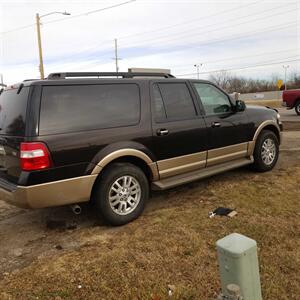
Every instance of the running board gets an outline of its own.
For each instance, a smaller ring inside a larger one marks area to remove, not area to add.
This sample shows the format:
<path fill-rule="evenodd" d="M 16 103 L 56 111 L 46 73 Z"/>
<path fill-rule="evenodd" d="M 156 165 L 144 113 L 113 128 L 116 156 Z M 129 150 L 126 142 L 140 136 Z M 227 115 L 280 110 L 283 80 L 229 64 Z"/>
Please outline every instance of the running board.
<path fill-rule="evenodd" d="M 163 190 L 175 187 L 176 186 L 187 183 L 204 178 L 227 171 L 241 167 L 253 163 L 253 158 L 252 156 L 249 158 L 245 158 L 232 161 L 198 170 L 174 176 L 164 179 L 157 181 L 152 182 L 152 188 L 155 190 Z"/>

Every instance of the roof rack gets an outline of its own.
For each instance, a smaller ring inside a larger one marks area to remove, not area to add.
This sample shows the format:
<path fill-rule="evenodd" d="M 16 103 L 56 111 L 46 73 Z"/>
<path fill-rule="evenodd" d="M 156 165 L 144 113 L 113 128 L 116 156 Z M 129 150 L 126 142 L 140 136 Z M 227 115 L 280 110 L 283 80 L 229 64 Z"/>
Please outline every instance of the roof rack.
<path fill-rule="evenodd" d="M 37 79 L 27 79 L 23 80 L 23 82 L 34 81 L 39 80 Z"/>
<path fill-rule="evenodd" d="M 154 73 L 146 72 L 67 72 L 65 73 L 52 73 L 48 75 L 47 79 L 64 79 L 72 77 L 74 78 L 79 77 L 99 77 L 97 78 L 104 77 L 120 77 L 124 78 L 145 77 L 155 77 L 172 78 L 176 78 L 172 75 L 167 73 L 158 73 L 152 72 Z"/>

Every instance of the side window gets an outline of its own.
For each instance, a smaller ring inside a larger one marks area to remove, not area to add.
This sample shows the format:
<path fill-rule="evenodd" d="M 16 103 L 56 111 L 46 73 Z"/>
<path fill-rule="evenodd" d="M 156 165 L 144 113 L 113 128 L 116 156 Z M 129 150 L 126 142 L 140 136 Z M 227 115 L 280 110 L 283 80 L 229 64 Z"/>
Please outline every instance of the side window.
<path fill-rule="evenodd" d="M 101 85 L 81 85 L 47 86 L 43 87 L 41 105 L 39 131 L 41 135 L 46 134 L 73 132 L 94 129 L 108 128 L 133 125 L 138 124 L 140 117 L 140 100 L 139 89 L 136 84 L 103 84 Z"/>
<path fill-rule="evenodd" d="M 185 83 L 159 83 L 158 85 L 163 99 L 163 103 L 165 108 L 167 120 L 171 121 L 176 120 L 183 120 L 193 118 L 196 116 L 196 112 L 193 101 L 187 86 Z"/>
<path fill-rule="evenodd" d="M 232 109 L 230 102 L 227 96 L 221 91 L 212 85 L 204 83 L 194 83 L 195 88 L 200 98 L 206 114 L 209 115 L 227 113 L 225 112 L 230 112 Z"/>
<path fill-rule="evenodd" d="M 166 117 L 167 118 L 165 109 L 163 101 L 159 88 L 157 84 L 156 83 L 153 87 L 154 105 L 154 113 L 155 121 L 157 122 L 161 122 L 166 121 Z"/>

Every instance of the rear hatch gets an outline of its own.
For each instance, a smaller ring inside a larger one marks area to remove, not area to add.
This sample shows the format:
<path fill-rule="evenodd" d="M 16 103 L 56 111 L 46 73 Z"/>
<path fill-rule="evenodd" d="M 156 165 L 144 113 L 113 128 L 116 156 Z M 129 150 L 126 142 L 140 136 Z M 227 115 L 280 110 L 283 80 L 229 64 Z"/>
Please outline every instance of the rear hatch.
<path fill-rule="evenodd" d="M 24 87 L 21 83 L 21 85 L 3 90 L 0 96 L 0 180 L 6 180 L 17 184 L 21 172 L 19 154 L 20 144 L 24 140 L 25 134 L 26 114 L 29 91 L 29 87 Z"/>

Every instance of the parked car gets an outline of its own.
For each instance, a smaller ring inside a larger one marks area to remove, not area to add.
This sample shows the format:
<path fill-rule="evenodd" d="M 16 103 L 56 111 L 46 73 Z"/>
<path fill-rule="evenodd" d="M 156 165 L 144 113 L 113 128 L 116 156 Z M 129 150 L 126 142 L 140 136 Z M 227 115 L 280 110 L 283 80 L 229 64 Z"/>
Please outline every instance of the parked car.
<path fill-rule="evenodd" d="M 297 115 L 300 115 L 300 90 L 285 90 L 287 91 L 283 91 L 282 98 L 283 100 L 282 105 L 288 109 L 292 109 L 294 108 Z"/>
<path fill-rule="evenodd" d="M 211 82 L 202 80 L 177 79 L 168 74 L 132 73 L 56 73 L 43 80 L 30 80 L 5 88 L 0 94 L 0 198 L 19 207 L 36 208 L 75 204 L 91 201 L 104 219 L 111 224 L 120 225 L 131 221 L 141 214 L 149 196 L 149 189 L 163 190 L 229 170 L 252 164 L 255 169 L 262 172 L 271 170 L 277 162 L 281 137 L 282 125 L 279 114 L 274 110 L 266 107 L 246 106 L 243 101 L 235 100 Z"/>

